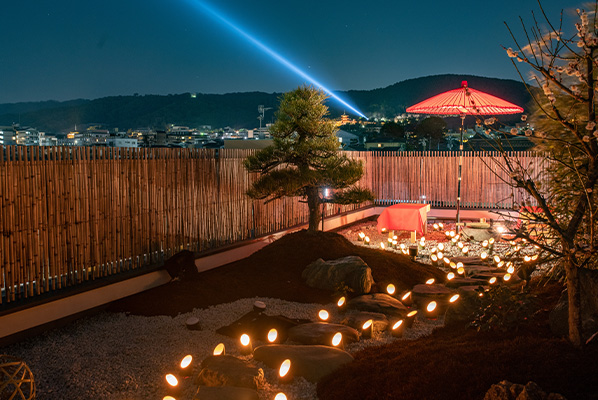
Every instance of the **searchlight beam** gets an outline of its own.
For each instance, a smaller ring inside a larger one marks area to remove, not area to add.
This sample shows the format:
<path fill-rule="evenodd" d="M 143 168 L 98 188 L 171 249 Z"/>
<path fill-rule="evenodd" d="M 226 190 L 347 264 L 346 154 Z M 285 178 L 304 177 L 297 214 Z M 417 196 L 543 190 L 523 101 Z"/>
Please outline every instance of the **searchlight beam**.
<path fill-rule="evenodd" d="M 198 7 L 210 16 L 223 24 L 235 32 L 269 56 L 299 76 L 325 92 L 332 98 L 358 115 L 366 119 L 368 119 L 365 115 L 327 88 L 322 84 L 299 68 L 281 55 L 238 26 L 228 19 L 221 13 L 203 1 L 195 0 L 188 0 L 191 5 Z"/>

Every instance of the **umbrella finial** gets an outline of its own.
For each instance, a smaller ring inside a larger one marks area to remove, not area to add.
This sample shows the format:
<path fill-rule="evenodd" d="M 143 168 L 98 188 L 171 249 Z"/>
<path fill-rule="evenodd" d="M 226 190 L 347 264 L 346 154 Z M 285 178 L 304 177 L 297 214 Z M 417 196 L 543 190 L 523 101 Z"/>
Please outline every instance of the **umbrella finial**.
<path fill-rule="evenodd" d="M 468 86 L 468 85 L 467 81 L 462 81 L 461 86 L 463 88 L 469 87 Z"/>

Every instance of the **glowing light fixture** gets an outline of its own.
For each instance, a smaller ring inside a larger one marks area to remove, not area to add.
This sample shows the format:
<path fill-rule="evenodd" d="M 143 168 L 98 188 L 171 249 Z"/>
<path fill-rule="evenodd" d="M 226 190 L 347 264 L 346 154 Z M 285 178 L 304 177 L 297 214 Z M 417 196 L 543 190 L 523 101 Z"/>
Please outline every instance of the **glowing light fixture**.
<path fill-rule="evenodd" d="M 499 256 L 497 255 L 496 254 L 493 258 L 493 261 L 498 264 L 501 260 Z"/>
<path fill-rule="evenodd" d="M 213 355 L 217 356 L 226 354 L 225 353 L 225 346 L 223 343 L 219 343 L 215 348 L 213 352 Z"/>
<path fill-rule="evenodd" d="M 504 281 L 509 281 L 511 278 L 511 274 L 508 273 L 504 275 L 503 278 Z"/>
<path fill-rule="evenodd" d="M 436 266 L 438 262 L 438 256 L 435 254 L 431 254 L 430 258 L 432 263 L 432 265 Z"/>
<path fill-rule="evenodd" d="M 490 278 L 488 282 L 491 284 L 493 284 L 497 282 L 497 278 L 495 277 L 491 277 L 493 278 Z"/>
<path fill-rule="evenodd" d="M 271 328 L 273 329 L 270 329 L 267 335 L 267 338 L 270 343 L 274 343 L 277 339 L 278 337 L 278 333 L 276 329 L 275 328 Z"/>
<path fill-rule="evenodd" d="M 400 320 L 398 321 L 392 325 L 391 329 L 391 333 L 393 337 L 401 337 L 403 334 L 404 329 L 403 320 Z"/>
<path fill-rule="evenodd" d="M 337 306 L 339 307 L 343 307 L 344 306 L 346 302 L 346 299 L 343 295 L 337 302 Z"/>
<path fill-rule="evenodd" d="M 439 225 L 436 223 L 433 224 L 433 228 L 436 232 L 439 228 Z"/>
<path fill-rule="evenodd" d="M 380 247 L 383 251 L 385 248 L 385 244 L 382 242 L 380 242 Z"/>
<path fill-rule="evenodd" d="M 181 361 L 179 365 L 179 370 L 182 376 L 187 376 L 191 375 L 192 371 L 191 364 L 194 358 L 190 355 L 186 355 Z"/>
<path fill-rule="evenodd" d="M 513 265 L 512 265 L 507 268 L 507 272 L 510 274 L 513 274 L 515 271 L 515 269 Z"/>
<path fill-rule="evenodd" d="M 458 300 L 460 296 L 459 294 L 457 294 L 453 295 L 449 300 L 449 303 L 453 303 L 457 300 Z"/>
<path fill-rule="evenodd" d="M 340 332 L 336 332 L 332 339 L 332 345 L 335 347 L 339 346 L 341 344 L 342 338 L 342 333 Z"/>
<path fill-rule="evenodd" d="M 444 255 L 442 251 L 438 251 L 437 255 L 438 259 L 443 259 L 444 257 Z"/>
<path fill-rule="evenodd" d="M 167 374 L 165 377 L 166 381 L 168 385 L 174 388 L 178 386 L 178 379 L 172 374 Z"/>
<path fill-rule="evenodd" d="M 488 248 L 488 240 L 484 240 L 482 243 L 482 247 L 486 248 L 487 246 Z"/>
<path fill-rule="evenodd" d="M 529 255 L 525 255 L 524 257 L 524 261 L 526 262 L 530 262 L 531 261 L 531 257 Z"/>
<path fill-rule="evenodd" d="M 443 223 L 438 223 L 440 229 L 443 229 L 444 228 Z"/>
<path fill-rule="evenodd" d="M 465 271 L 464 267 L 461 267 L 457 269 L 457 272 L 459 275 L 463 275 Z"/>
<path fill-rule="evenodd" d="M 369 236 L 365 236 L 364 241 L 365 244 L 368 245 L 370 244 L 370 240 Z"/>
<path fill-rule="evenodd" d="M 329 315 L 328 311 L 324 310 L 320 310 L 318 314 L 319 318 L 324 321 L 328 320 L 329 316 Z"/>
<path fill-rule="evenodd" d="M 434 278 L 432 278 L 428 279 L 425 283 L 428 285 L 430 285 L 434 284 L 435 280 Z"/>
<path fill-rule="evenodd" d="M 280 368 L 279 369 L 279 380 L 284 382 L 288 382 L 291 378 L 290 374 L 289 374 L 291 366 L 291 360 L 289 359 L 285 359 L 281 364 Z"/>
<path fill-rule="evenodd" d="M 242 334 L 240 338 L 241 350 L 241 354 L 246 355 L 252 354 L 253 351 L 251 342 L 250 337 L 246 334 Z"/>
<path fill-rule="evenodd" d="M 358 241 L 363 241 L 365 237 L 365 234 L 362 232 L 361 231 L 358 235 Z"/>
<path fill-rule="evenodd" d="M 435 310 L 437 306 L 437 303 L 435 301 L 430 301 L 426 307 L 426 310 L 429 312 L 431 312 Z"/>
<path fill-rule="evenodd" d="M 450 280 L 454 279 L 455 278 L 455 274 L 453 272 L 449 272 L 447 275 L 447 279 Z"/>
<path fill-rule="evenodd" d="M 280 392 L 275 396 L 274 400 L 287 400 L 287 398 L 285 394 L 281 392 Z"/>
<path fill-rule="evenodd" d="M 367 320 L 362 326 L 362 335 L 365 337 L 373 337 L 373 320 L 371 319 L 369 320 Z"/>
<path fill-rule="evenodd" d="M 410 290 L 401 297 L 401 302 L 406 306 L 410 306 L 412 303 L 412 298 Z"/>
<path fill-rule="evenodd" d="M 414 311 L 409 312 L 406 317 L 404 322 L 405 328 L 411 328 L 415 320 L 416 316 L 418 312 L 417 310 L 412 310 Z"/>
<path fill-rule="evenodd" d="M 394 294 L 396 290 L 395 285 L 391 283 L 387 285 L 387 292 L 389 295 L 393 295 Z"/>
<path fill-rule="evenodd" d="M 443 260 L 445 264 L 450 265 L 450 259 L 446 257 L 444 257 Z"/>
<path fill-rule="evenodd" d="M 488 257 L 488 253 L 484 251 L 484 252 L 481 253 L 480 256 L 482 260 L 484 260 Z"/>

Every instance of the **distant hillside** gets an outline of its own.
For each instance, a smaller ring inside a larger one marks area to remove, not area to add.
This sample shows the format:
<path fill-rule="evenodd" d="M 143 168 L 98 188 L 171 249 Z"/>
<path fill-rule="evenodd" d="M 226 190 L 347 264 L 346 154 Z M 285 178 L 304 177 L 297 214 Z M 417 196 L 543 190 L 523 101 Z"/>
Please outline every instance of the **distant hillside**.
<path fill-rule="evenodd" d="M 92 123 L 102 123 L 108 126 L 123 129 L 146 127 L 162 128 L 171 123 L 194 127 L 202 125 L 210 125 L 214 127 L 253 128 L 259 126 L 257 107 L 261 105 L 276 108 L 282 93 L 245 92 L 247 93 L 211 94 L 197 94 L 194 98 L 190 94 L 164 95 L 125 96 L 108 97 L 92 100 L 74 100 L 63 102 L 52 101 L 5 104 L 0 104 L 0 125 L 9 125 L 20 121 L 21 125 L 32 126 L 44 131 L 56 132 L 70 130 L 77 124 Z M 531 99 L 523 84 L 519 81 L 461 75 L 438 75 L 402 81 L 386 87 L 372 90 L 354 90 L 339 93 L 369 117 L 391 117 L 405 112 L 406 108 L 438 93 L 460 87 L 461 81 L 467 80 L 470 87 L 489 93 L 526 108 Z M 336 118 L 345 111 L 349 112 L 333 102 L 329 102 L 331 117 Z M 267 110 L 264 122 L 272 122 L 274 114 L 274 110 Z M 508 122 L 509 118 L 504 117 L 500 119 Z M 514 121 L 518 116 L 510 118 Z"/>

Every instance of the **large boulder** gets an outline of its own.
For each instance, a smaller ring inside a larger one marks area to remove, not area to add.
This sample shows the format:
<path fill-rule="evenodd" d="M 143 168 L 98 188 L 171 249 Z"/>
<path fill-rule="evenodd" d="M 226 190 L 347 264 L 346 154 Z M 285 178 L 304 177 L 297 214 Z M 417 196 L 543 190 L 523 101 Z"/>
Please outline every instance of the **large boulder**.
<path fill-rule="evenodd" d="M 342 258 L 326 261 L 320 258 L 307 266 L 302 273 L 302 277 L 310 287 L 321 289 L 334 291 L 346 286 L 356 294 L 369 293 L 374 282 L 372 276 L 370 267 L 358 256 L 348 256 Z"/>
<path fill-rule="evenodd" d="M 478 290 L 480 286 L 473 285 L 469 286 L 461 286 L 457 288 L 457 293 L 459 294 L 459 298 L 447 308 L 445 316 L 445 324 L 450 325 L 456 323 L 467 323 L 472 321 L 474 315 L 480 308 L 481 303 Z"/>
<path fill-rule="evenodd" d="M 348 353 L 341 349 L 326 346 L 294 345 L 266 345 L 257 347 L 254 351 L 254 359 L 262 362 L 271 368 L 278 369 L 283 361 L 287 359 L 291 359 L 291 366 L 290 373 L 294 376 L 301 376 L 311 382 L 317 382 L 322 378 L 348 363 L 353 361 L 353 357 Z"/>
<path fill-rule="evenodd" d="M 232 356 L 226 355 L 219 356 L 209 356 L 201 362 L 201 370 L 195 381 L 197 385 L 210 387 L 227 386 L 243 387 L 256 390 L 263 385 L 264 379 L 264 374 L 262 369 L 255 366 L 248 361 L 242 360 Z"/>
<path fill-rule="evenodd" d="M 461 234 L 466 240 L 469 240 L 479 242 L 493 238 L 497 239 L 500 235 L 495 231 L 491 228 L 489 224 L 479 223 L 471 223 L 462 229 Z"/>
<path fill-rule="evenodd" d="M 546 394 L 535 382 L 530 381 L 525 385 L 512 383 L 505 380 L 491 386 L 491 387 L 485 395 L 484 400 L 566 400 L 566 398 L 559 394 L 555 393 Z"/>
<path fill-rule="evenodd" d="M 371 312 L 385 314 L 390 320 L 403 319 L 410 310 L 406 307 L 400 301 L 389 295 L 384 293 L 375 293 L 371 294 L 367 294 L 356 297 L 347 302 L 347 310 L 355 310 Z"/>
<path fill-rule="evenodd" d="M 200 386 L 192 400 L 259 400 L 258 392 L 252 389 L 237 387 L 226 386 L 222 387 L 214 387 Z"/>
<path fill-rule="evenodd" d="M 345 344 L 355 342 L 359 340 L 359 334 L 357 330 L 345 325 L 322 322 L 313 322 L 315 323 L 310 323 L 298 325 L 290 329 L 288 333 L 288 337 L 291 341 L 303 344 L 312 345 L 331 345 L 332 339 L 335 334 L 339 331 L 343 336 L 343 340 Z"/>
<path fill-rule="evenodd" d="M 579 272 L 581 299 L 582 333 L 584 341 L 598 331 L 598 270 L 593 270 L 581 268 Z M 554 334 L 560 336 L 564 336 L 568 335 L 568 304 L 567 293 L 565 290 L 559 302 L 549 315 L 549 320 L 551 329 Z"/>

